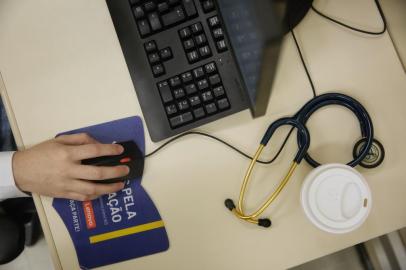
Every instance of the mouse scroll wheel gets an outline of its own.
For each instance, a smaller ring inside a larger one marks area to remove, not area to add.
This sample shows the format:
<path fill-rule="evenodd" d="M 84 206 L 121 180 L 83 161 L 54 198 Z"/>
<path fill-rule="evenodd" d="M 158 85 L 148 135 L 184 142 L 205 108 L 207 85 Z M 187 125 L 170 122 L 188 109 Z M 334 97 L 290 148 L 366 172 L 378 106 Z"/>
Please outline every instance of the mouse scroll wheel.
<path fill-rule="evenodd" d="M 129 157 L 124 157 L 126 158 L 122 158 L 120 161 L 120 163 L 127 163 L 131 161 L 131 158 Z"/>

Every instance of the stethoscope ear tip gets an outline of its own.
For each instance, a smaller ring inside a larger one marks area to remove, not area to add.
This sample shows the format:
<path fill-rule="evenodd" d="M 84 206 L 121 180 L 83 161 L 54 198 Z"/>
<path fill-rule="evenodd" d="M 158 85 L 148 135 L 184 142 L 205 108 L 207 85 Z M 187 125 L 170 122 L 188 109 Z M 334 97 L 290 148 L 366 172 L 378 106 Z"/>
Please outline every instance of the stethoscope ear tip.
<path fill-rule="evenodd" d="M 253 222 L 259 224 L 257 225 L 265 228 L 269 228 L 272 224 L 271 220 L 267 218 L 262 218 L 264 219 L 258 219 L 257 222 L 253 219 L 249 219 L 253 221 L 250 222 Z M 226 199 L 224 203 L 227 209 L 228 209 L 231 211 L 232 211 L 236 208 L 234 203 L 232 199 Z M 238 214 L 237 217 L 239 217 Z"/>
<path fill-rule="evenodd" d="M 271 220 L 266 218 L 262 219 L 258 219 L 258 226 L 263 226 L 261 227 L 269 228 L 272 224 Z"/>
<path fill-rule="evenodd" d="M 228 208 L 231 212 L 234 208 L 235 210 L 235 205 L 232 199 L 227 199 L 226 198 L 225 203 L 226 208 Z"/>

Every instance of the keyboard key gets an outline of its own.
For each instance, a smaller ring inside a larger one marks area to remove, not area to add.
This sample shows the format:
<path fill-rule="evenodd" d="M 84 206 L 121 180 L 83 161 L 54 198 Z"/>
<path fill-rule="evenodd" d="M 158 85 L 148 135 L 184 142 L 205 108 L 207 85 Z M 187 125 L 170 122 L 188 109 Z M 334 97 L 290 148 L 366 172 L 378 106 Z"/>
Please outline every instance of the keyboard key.
<path fill-rule="evenodd" d="M 186 14 L 188 17 L 192 17 L 196 15 L 197 13 L 196 8 L 194 4 L 194 0 L 184 0 L 182 1 L 186 12 Z"/>
<path fill-rule="evenodd" d="M 189 98 L 189 103 L 190 101 L 191 106 L 196 106 L 200 104 L 201 102 L 199 96 L 193 96 Z"/>
<path fill-rule="evenodd" d="M 150 41 L 145 43 L 144 46 L 145 49 L 147 53 L 154 52 L 156 49 L 157 51 L 157 46 L 155 41 L 153 40 Z"/>
<path fill-rule="evenodd" d="M 181 39 L 185 39 L 190 37 L 191 35 L 191 29 L 190 31 L 189 27 L 186 27 L 184 28 L 179 31 L 179 36 L 180 34 Z"/>
<path fill-rule="evenodd" d="M 205 70 L 205 72 L 209 74 L 213 73 L 217 71 L 216 66 L 214 62 L 210 62 L 212 63 L 209 63 L 204 66 Z"/>
<path fill-rule="evenodd" d="M 214 4 L 213 0 L 205 0 L 204 2 L 203 0 L 202 7 L 205 13 L 207 13 L 213 11 L 215 7 Z"/>
<path fill-rule="evenodd" d="M 222 29 L 223 28 L 218 28 L 213 30 L 213 35 L 214 39 L 219 40 L 217 39 L 222 39 L 224 37 L 224 33 Z"/>
<path fill-rule="evenodd" d="M 158 4 L 158 10 L 160 14 L 161 12 L 161 14 L 169 10 L 169 6 L 167 2 L 163 2 Z"/>
<path fill-rule="evenodd" d="M 144 6 L 145 10 L 148 12 L 154 11 L 156 9 L 156 5 L 153 1 L 149 1 L 145 3 Z"/>
<path fill-rule="evenodd" d="M 219 52 L 223 52 L 227 50 L 228 49 L 226 44 L 225 41 L 226 40 L 219 40 L 221 41 L 217 41 L 216 44 L 217 49 Z"/>
<path fill-rule="evenodd" d="M 219 100 L 218 99 L 217 104 L 220 110 L 223 110 L 229 108 L 230 106 L 228 101 L 227 98 L 224 98 Z"/>
<path fill-rule="evenodd" d="M 180 39 L 184 47 L 186 56 L 190 64 L 197 62 L 202 59 L 212 56 L 212 52 L 210 47 L 208 43 L 208 39 L 204 31 L 203 26 L 201 22 L 198 22 L 181 29 L 179 32 Z"/>
<path fill-rule="evenodd" d="M 224 95 L 225 93 L 223 86 L 217 86 L 219 87 L 215 87 L 213 90 L 214 96 L 217 97 Z"/>
<path fill-rule="evenodd" d="M 150 64 L 154 64 L 160 61 L 160 57 L 159 57 L 158 53 L 152 53 L 148 55 L 148 57 Z"/>
<path fill-rule="evenodd" d="M 136 6 L 138 7 L 133 7 L 132 9 L 134 16 L 136 20 L 142 19 L 145 15 L 145 14 L 141 6 Z"/>
<path fill-rule="evenodd" d="M 199 48 L 199 53 L 202 58 L 205 58 L 211 56 L 211 51 L 209 46 L 207 45 Z"/>
<path fill-rule="evenodd" d="M 188 61 L 191 63 L 197 62 L 199 60 L 199 56 L 197 51 L 195 50 L 193 51 L 192 51 L 188 53 L 187 54 Z"/>
<path fill-rule="evenodd" d="M 185 96 L 185 91 L 181 88 L 174 90 L 173 93 L 175 98 L 177 99 L 181 98 Z"/>
<path fill-rule="evenodd" d="M 206 110 L 208 114 L 212 114 L 216 112 L 217 110 L 215 103 L 209 103 L 211 104 L 207 104 L 205 107 Z"/>
<path fill-rule="evenodd" d="M 201 118 L 205 116 L 205 112 L 203 108 L 201 107 L 199 108 L 198 108 L 194 110 L 193 109 L 193 114 L 196 119 Z"/>
<path fill-rule="evenodd" d="M 170 26 L 174 24 L 176 24 L 184 20 L 185 19 L 185 15 L 183 10 L 181 6 L 177 6 L 170 12 L 162 16 L 162 20 L 165 27 Z"/>
<path fill-rule="evenodd" d="M 191 26 L 192 33 L 197 34 L 201 32 L 202 30 L 203 32 L 203 28 L 201 23 L 199 22 L 197 23 L 196 23 L 192 25 Z"/>
<path fill-rule="evenodd" d="M 165 74 L 165 70 L 163 65 L 162 64 L 159 64 L 152 66 L 152 70 L 155 77 L 158 77 L 164 74 Z"/>
<path fill-rule="evenodd" d="M 186 85 L 185 88 L 186 93 L 189 95 L 197 92 L 197 89 L 195 84 L 188 84 L 190 85 Z"/>
<path fill-rule="evenodd" d="M 217 15 L 215 16 L 214 16 L 208 19 L 208 23 L 211 29 L 212 28 L 213 28 L 219 25 L 220 23 L 220 21 Z"/>
<path fill-rule="evenodd" d="M 204 71 L 202 67 L 199 67 L 193 70 L 193 74 L 195 78 L 199 78 L 203 76 L 204 76 Z"/>
<path fill-rule="evenodd" d="M 198 81 L 197 85 L 199 90 L 203 90 L 207 88 L 208 88 L 209 85 L 207 80 L 205 79 Z"/>
<path fill-rule="evenodd" d="M 212 100 L 213 99 L 213 95 L 211 91 L 207 91 L 207 92 L 202 93 L 202 98 L 203 102 L 207 102 Z"/>
<path fill-rule="evenodd" d="M 182 74 L 181 75 L 181 79 L 183 83 L 187 83 L 191 81 L 192 81 L 193 77 L 192 78 L 192 73 L 190 72 L 186 72 Z"/>
<path fill-rule="evenodd" d="M 220 83 L 221 81 L 220 76 L 218 74 L 214 74 L 216 75 L 213 75 L 209 77 L 209 81 L 211 85 L 216 85 Z"/>
<path fill-rule="evenodd" d="M 151 30 L 149 25 L 147 21 L 148 20 L 141 20 L 137 23 L 139 31 L 141 36 L 145 36 L 151 33 Z"/>
<path fill-rule="evenodd" d="M 170 87 L 171 86 L 173 88 L 179 86 L 181 83 L 181 81 L 179 77 L 177 76 L 173 77 L 169 80 Z"/>
<path fill-rule="evenodd" d="M 172 57 L 172 52 L 170 48 L 171 47 L 166 47 L 168 48 L 165 48 L 161 50 L 160 51 L 160 55 L 161 59 L 165 61 L 171 59 Z"/>
<path fill-rule="evenodd" d="M 205 34 L 203 34 L 205 33 L 201 34 L 195 37 L 196 44 L 199 46 L 205 44 L 207 41 Z"/>
<path fill-rule="evenodd" d="M 170 122 L 172 127 L 176 127 L 187 123 L 193 120 L 193 116 L 192 116 L 191 112 L 187 112 L 181 115 L 177 116 L 176 116 L 170 119 Z"/>
<path fill-rule="evenodd" d="M 185 110 L 189 108 L 189 104 L 188 104 L 187 100 L 182 100 L 184 101 L 181 101 L 177 103 L 179 110 Z"/>
<path fill-rule="evenodd" d="M 173 100 L 173 98 L 169 85 L 167 81 L 162 81 L 164 82 L 160 82 L 157 84 L 159 92 L 160 92 L 162 100 L 165 103 L 169 102 Z"/>
<path fill-rule="evenodd" d="M 183 42 L 183 47 L 184 45 L 185 50 L 190 50 L 194 48 L 195 47 L 195 43 L 194 43 L 193 39 L 189 39 Z"/>
<path fill-rule="evenodd" d="M 172 105 L 166 106 L 166 111 L 167 115 L 172 115 L 176 113 L 177 111 L 177 109 L 175 105 L 174 104 L 170 104 Z"/>
<path fill-rule="evenodd" d="M 162 27 L 161 23 L 159 19 L 158 13 L 154 12 L 148 15 L 148 19 L 152 29 L 152 31 L 157 31 L 161 29 Z"/>

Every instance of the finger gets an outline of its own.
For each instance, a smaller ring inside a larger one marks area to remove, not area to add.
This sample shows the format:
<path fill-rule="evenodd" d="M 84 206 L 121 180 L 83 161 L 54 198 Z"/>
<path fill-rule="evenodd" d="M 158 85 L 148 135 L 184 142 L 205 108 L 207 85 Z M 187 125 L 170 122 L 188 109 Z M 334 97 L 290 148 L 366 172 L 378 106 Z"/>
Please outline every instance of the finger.
<path fill-rule="evenodd" d="M 117 144 L 97 144 L 91 143 L 93 144 L 88 144 L 77 146 L 72 146 L 70 151 L 71 151 L 72 158 L 76 160 L 80 160 L 97 157 L 104 156 L 117 155 L 121 154 L 124 150 L 124 149 L 121 145 Z"/>
<path fill-rule="evenodd" d="M 125 177 L 129 172 L 129 167 L 124 165 L 114 166 L 111 167 L 105 166 L 79 165 L 76 165 L 71 171 L 69 176 L 73 178 L 79 179 L 90 180 L 102 180 L 116 178 Z"/>
<path fill-rule="evenodd" d="M 57 141 L 64 144 L 75 145 L 91 144 L 95 144 L 100 143 L 92 137 L 86 133 L 76 133 L 78 134 L 62 135 L 61 135 L 56 138 L 56 142 Z"/>
<path fill-rule="evenodd" d="M 71 180 L 70 183 L 69 188 L 69 192 L 71 192 L 81 194 L 92 198 L 96 197 L 96 198 L 102 195 L 116 192 L 124 188 L 124 182 L 113 183 L 109 184 L 105 184 L 93 183 L 88 181 L 80 180 Z"/>
<path fill-rule="evenodd" d="M 92 196 L 79 193 L 75 192 L 68 192 L 60 196 L 60 198 L 76 200 L 77 201 L 88 201 L 93 200 L 99 197 L 100 196 Z"/>

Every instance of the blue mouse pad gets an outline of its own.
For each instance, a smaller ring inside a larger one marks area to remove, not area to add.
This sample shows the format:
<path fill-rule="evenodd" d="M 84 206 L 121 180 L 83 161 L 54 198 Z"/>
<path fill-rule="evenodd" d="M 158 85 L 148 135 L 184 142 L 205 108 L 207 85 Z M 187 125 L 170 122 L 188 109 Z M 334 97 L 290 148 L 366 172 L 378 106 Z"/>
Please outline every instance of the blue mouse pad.
<path fill-rule="evenodd" d="M 95 200 L 82 202 L 64 199 L 53 199 L 53 206 L 61 217 L 69 232 L 74 244 L 79 263 L 82 269 L 89 269 L 140 257 L 164 251 L 169 248 L 169 242 L 163 222 L 158 211 L 142 186 L 141 185 L 141 178 L 126 180 L 124 189 L 118 192 L 102 196 Z M 108 143 L 134 140 L 144 155 L 145 151 L 144 131 L 142 121 L 138 116 L 127 118 L 66 132 L 61 134 L 70 134 L 86 132 L 97 140 L 103 143 Z"/>

